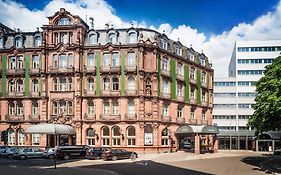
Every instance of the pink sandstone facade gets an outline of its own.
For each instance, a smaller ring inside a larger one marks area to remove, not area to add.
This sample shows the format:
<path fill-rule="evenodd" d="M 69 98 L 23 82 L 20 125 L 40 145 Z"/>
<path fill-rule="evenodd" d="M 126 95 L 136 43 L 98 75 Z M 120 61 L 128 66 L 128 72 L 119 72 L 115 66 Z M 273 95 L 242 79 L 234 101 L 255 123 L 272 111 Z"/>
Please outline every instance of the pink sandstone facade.
<path fill-rule="evenodd" d="M 1 91 L 0 104 L 1 118 L 0 122 L 1 140 L 2 145 L 54 146 L 54 136 L 41 134 L 25 134 L 26 129 L 32 125 L 43 123 L 58 123 L 72 126 L 75 130 L 76 135 L 60 136 L 59 144 L 69 144 L 97 146 L 107 146 L 143 152 L 155 151 L 160 152 L 183 149 L 189 149 L 197 153 L 203 150 L 210 150 L 217 151 L 217 145 L 216 132 L 210 130 L 215 129 L 212 125 L 212 90 L 213 72 L 206 56 L 182 45 L 179 41 L 172 41 L 165 35 L 152 30 L 140 28 L 116 29 L 107 25 L 105 29 L 95 30 L 92 23 L 90 27 L 78 16 L 73 15 L 62 8 L 62 9 L 49 18 L 49 24 L 42 27 L 43 31 L 28 32 L 14 31 L 3 25 L 1 26 L 0 41 Z"/>

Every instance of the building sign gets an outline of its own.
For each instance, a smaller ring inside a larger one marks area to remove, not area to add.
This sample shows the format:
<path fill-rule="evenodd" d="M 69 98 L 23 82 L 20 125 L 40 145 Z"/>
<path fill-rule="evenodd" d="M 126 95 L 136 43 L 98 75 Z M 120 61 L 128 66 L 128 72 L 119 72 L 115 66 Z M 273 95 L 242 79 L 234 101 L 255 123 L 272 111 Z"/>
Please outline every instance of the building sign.
<path fill-rule="evenodd" d="M 144 144 L 147 145 L 153 145 L 153 133 L 144 133 Z"/>

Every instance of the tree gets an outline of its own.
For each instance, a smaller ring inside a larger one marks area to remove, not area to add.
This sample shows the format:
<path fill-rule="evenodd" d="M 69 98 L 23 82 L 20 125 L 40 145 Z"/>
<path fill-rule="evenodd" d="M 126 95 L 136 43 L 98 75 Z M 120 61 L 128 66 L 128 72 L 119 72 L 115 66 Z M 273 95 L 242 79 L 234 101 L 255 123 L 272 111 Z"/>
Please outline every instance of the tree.
<path fill-rule="evenodd" d="M 266 65 L 264 72 L 264 76 L 256 84 L 257 97 L 255 99 L 256 104 L 254 106 L 255 113 L 249 118 L 248 125 L 256 129 L 257 133 L 260 133 L 266 131 L 281 131 L 281 55 L 275 59 L 271 65 Z"/>

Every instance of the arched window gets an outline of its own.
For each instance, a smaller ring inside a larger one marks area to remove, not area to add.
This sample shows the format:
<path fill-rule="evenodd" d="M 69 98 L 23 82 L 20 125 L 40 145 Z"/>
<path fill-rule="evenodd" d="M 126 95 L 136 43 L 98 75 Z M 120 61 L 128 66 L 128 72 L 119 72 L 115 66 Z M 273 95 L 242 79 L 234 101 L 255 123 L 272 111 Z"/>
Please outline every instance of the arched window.
<path fill-rule="evenodd" d="M 17 92 L 23 92 L 23 81 L 24 80 L 21 79 L 17 80 Z"/>
<path fill-rule="evenodd" d="M 67 112 L 66 107 L 66 101 L 60 101 L 59 104 L 59 113 L 66 113 Z"/>
<path fill-rule="evenodd" d="M 22 129 L 18 129 L 17 131 L 18 141 L 18 145 L 24 145 L 25 136 L 24 135 L 24 130 Z"/>
<path fill-rule="evenodd" d="M 32 82 L 32 91 L 34 92 L 38 92 L 39 90 L 39 84 L 37 79 L 33 79 Z"/>
<path fill-rule="evenodd" d="M 110 90 L 110 79 L 107 77 L 106 76 L 103 80 L 103 90 Z"/>
<path fill-rule="evenodd" d="M 15 115 L 15 104 L 13 102 L 9 102 L 8 107 L 8 109 L 9 115 Z"/>
<path fill-rule="evenodd" d="M 93 115 L 94 113 L 94 102 L 92 101 L 88 101 L 87 105 L 88 104 L 87 108 L 88 106 L 87 111 L 87 112 L 89 115 Z"/>
<path fill-rule="evenodd" d="M 169 131 L 166 127 L 165 130 L 164 128 L 161 135 L 162 137 L 162 142 L 161 142 L 163 146 L 168 146 L 169 144 Z"/>
<path fill-rule="evenodd" d="M 68 108 L 67 113 L 70 115 L 74 114 L 73 113 L 73 103 L 70 101 L 69 101 L 67 106 Z"/>
<path fill-rule="evenodd" d="M 58 90 L 58 82 L 56 78 L 54 78 L 53 81 L 53 90 L 56 91 Z"/>
<path fill-rule="evenodd" d="M 128 103 L 128 114 L 130 115 L 134 115 L 135 113 L 135 104 L 133 100 L 129 100 Z"/>
<path fill-rule="evenodd" d="M 109 33 L 108 38 L 108 42 L 113 44 L 117 44 L 117 37 L 116 33 Z"/>
<path fill-rule="evenodd" d="M 94 79 L 93 78 L 89 78 L 88 81 L 88 91 L 94 91 Z"/>
<path fill-rule="evenodd" d="M 113 77 L 112 80 L 112 90 L 119 90 L 119 79 L 117 77 Z"/>
<path fill-rule="evenodd" d="M 57 115 L 58 113 L 58 106 L 57 102 L 53 102 L 52 105 L 52 109 L 53 115 Z"/>
<path fill-rule="evenodd" d="M 33 101 L 32 104 L 32 115 L 39 115 L 39 106 L 38 101 Z"/>
<path fill-rule="evenodd" d="M 9 84 L 9 92 L 15 92 L 15 80 L 11 79 L 13 80 L 10 80 L 8 84 Z"/>
<path fill-rule="evenodd" d="M 128 79 L 128 90 L 135 90 L 135 78 L 132 76 L 131 75 Z"/>
<path fill-rule="evenodd" d="M 21 36 L 17 36 L 15 39 L 15 45 L 18 49 L 19 48 L 23 47 L 23 40 Z"/>
<path fill-rule="evenodd" d="M 23 69 L 24 61 L 24 60 L 23 56 L 18 56 L 17 59 L 17 69 Z"/>
<path fill-rule="evenodd" d="M 93 33 L 91 34 L 89 34 L 89 44 L 92 45 L 93 45 L 97 44 L 97 34 Z"/>
<path fill-rule="evenodd" d="M 120 135 L 121 137 L 120 128 L 118 126 L 114 126 L 112 129 L 112 146 L 119 146 L 121 142 Z"/>
<path fill-rule="evenodd" d="M 11 127 L 8 131 L 8 145 L 15 145 L 15 132 Z"/>
<path fill-rule="evenodd" d="M 9 67 L 7 68 L 12 69 L 16 69 L 16 57 L 12 56 L 13 57 L 9 57 Z"/>
<path fill-rule="evenodd" d="M 21 102 L 17 102 L 17 115 L 23 115 L 23 103 Z"/>
<path fill-rule="evenodd" d="M 42 43 L 42 41 L 41 36 L 35 36 L 34 39 L 34 46 L 36 47 L 40 47 Z"/>
<path fill-rule="evenodd" d="M 105 126 L 102 128 L 102 146 L 108 146 L 110 145 L 109 141 L 110 143 L 110 136 L 109 127 Z"/>
<path fill-rule="evenodd" d="M 95 145 L 95 130 L 93 128 L 89 128 L 88 130 L 87 128 L 86 137 L 86 141 L 87 145 Z"/>
<path fill-rule="evenodd" d="M 137 43 L 137 36 L 136 32 L 130 32 L 129 35 L 129 43 Z"/>
<path fill-rule="evenodd" d="M 129 126 L 127 129 L 127 144 L 128 146 L 132 146 L 136 145 L 136 131 L 134 126 Z"/>
<path fill-rule="evenodd" d="M 69 18 L 68 17 L 64 17 L 60 19 L 59 20 L 57 24 L 60 25 L 71 25 L 71 22 Z"/>
<path fill-rule="evenodd" d="M 60 89 L 58 90 L 62 91 L 66 91 L 67 90 L 67 86 L 66 79 L 65 77 L 61 77 L 59 80 L 59 83 Z"/>
<path fill-rule="evenodd" d="M 72 78 L 70 76 L 68 79 L 68 90 L 71 91 L 72 91 Z"/>

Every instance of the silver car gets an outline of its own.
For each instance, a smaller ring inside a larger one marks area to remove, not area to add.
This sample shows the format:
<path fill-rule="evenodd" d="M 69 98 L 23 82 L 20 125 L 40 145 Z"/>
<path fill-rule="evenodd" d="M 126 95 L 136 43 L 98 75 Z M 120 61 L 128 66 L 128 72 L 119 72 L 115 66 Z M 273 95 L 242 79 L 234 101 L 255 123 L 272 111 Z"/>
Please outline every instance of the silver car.
<path fill-rule="evenodd" d="M 56 155 L 55 150 L 55 148 L 50 148 L 46 149 L 43 153 L 43 156 L 44 158 L 53 159 L 55 158 L 55 153 Z"/>
<path fill-rule="evenodd" d="M 23 160 L 29 158 L 42 158 L 43 156 L 43 152 L 45 152 L 41 149 L 37 148 L 20 148 L 15 152 L 14 157 L 15 159 L 19 159 Z"/>
<path fill-rule="evenodd" d="M 12 159 L 15 152 L 16 152 L 17 148 L 15 147 L 7 147 L 6 149 L 1 152 L 1 156 L 9 159 Z"/>

